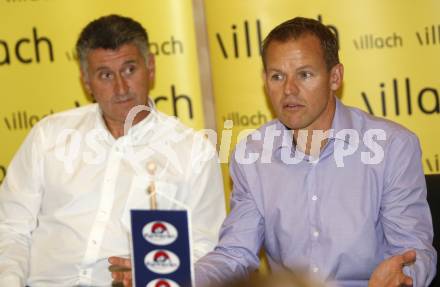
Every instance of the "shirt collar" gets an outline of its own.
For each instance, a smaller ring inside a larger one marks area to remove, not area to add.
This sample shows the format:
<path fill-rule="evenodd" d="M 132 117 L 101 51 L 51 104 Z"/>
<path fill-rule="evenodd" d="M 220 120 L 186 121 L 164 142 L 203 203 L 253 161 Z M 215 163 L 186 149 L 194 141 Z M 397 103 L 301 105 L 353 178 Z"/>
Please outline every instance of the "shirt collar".
<path fill-rule="evenodd" d="M 350 143 L 343 133 L 337 133 L 340 131 L 346 129 L 351 129 L 354 127 L 350 112 L 348 108 L 336 97 L 335 98 L 336 103 L 335 114 L 332 123 L 332 127 L 333 133 L 329 137 L 329 139 L 335 139 L 345 141 L 346 143 Z M 281 132 L 280 136 L 274 138 L 274 151 L 279 149 L 286 145 L 286 138 L 284 137 L 284 133 L 290 130 L 286 126 L 277 119 L 275 122 L 276 130 L 280 130 Z M 293 136 L 290 132 L 290 139 L 287 140 L 293 141 Z"/>
<path fill-rule="evenodd" d="M 353 122 L 350 111 L 349 110 L 337 97 L 336 99 L 336 106 L 335 115 L 332 124 L 333 133 L 331 137 L 330 138 L 341 140 L 345 141 L 346 143 L 350 143 L 347 139 L 344 134 L 338 133 L 342 130 L 347 129 L 353 129 L 354 127 Z"/>
<path fill-rule="evenodd" d="M 121 139 L 126 140 L 129 138 L 133 143 L 137 143 L 140 137 L 138 136 L 141 132 L 144 136 L 147 132 L 151 132 L 153 124 L 157 119 L 157 114 L 158 112 L 154 103 L 151 99 L 148 99 L 148 107 L 150 108 L 150 112 L 147 117 L 131 127 L 128 131 L 127 135 L 122 136 L 117 140 Z M 96 121 L 95 128 L 104 130 L 107 134 L 110 142 L 114 142 L 115 140 L 106 125 L 103 117 L 102 110 L 98 104 L 96 104 Z"/>

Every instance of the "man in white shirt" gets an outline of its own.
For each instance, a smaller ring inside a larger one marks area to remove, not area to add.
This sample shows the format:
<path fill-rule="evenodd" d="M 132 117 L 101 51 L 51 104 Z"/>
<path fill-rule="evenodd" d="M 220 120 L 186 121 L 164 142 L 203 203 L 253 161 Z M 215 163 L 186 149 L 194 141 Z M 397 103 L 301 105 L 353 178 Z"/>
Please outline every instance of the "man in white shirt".
<path fill-rule="evenodd" d="M 217 241 L 219 228 L 225 216 L 223 188 L 220 170 L 216 160 L 214 147 L 203 137 L 199 136 L 176 120 L 156 111 L 148 96 L 155 75 L 154 56 L 148 52 L 148 37 L 144 28 L 132 19 L 110 14 L 86 25 L 78 40 L 77 47 L 83 84 L 97 103 L 47 117 L 34 127 L 10 164 L 7 176 L 0 190 L 0 286 L 110 286 L 112 281 L 108 260 L 112 256 L 129 256 L 129 210 L 133 208 L 149 208 L 149 199 L 146 193 L 147 187 L 154 181 L 157 192 L 157 204 L 160 209 L 177 209 L 188 208 L 191 212 L 193 255 L 196 260 L 214 248 Z"/>

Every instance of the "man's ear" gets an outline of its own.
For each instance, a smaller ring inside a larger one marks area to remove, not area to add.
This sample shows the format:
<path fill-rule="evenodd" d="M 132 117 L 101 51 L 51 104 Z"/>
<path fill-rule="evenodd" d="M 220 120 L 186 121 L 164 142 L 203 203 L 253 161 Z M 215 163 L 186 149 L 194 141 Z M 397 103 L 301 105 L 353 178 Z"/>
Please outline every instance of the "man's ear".
<path fill-rule="evenodd" d="M 154 54 L 150 53 L 148 53 L 146 64 L 147 70 L 148 80 L 150 83 L 154 82 L 155 78 L 155 59 Z"/>
<path fill-rule="evenodd" d="M 85 89 L 89 95 L 92 95 L 92 93 L 89 80 L 88 75 L 86 75 L 86 74 L 82 68 L 80 70 L 80 75 L 81 81 Z"/>
<path fill-rule="evenodd" d="M 268 90 L 267 89 L 267 85 L 266 80 L 267 74 L 265 69 L 263 68 L 261 75 L 262 81 L 263 81 L 264 89 Z"/>
<path fill-rule="evenodd" d="M 344 69 L 343 65 L 340 63 L 335 65 L 331 68 L 330 75 L 330 86 L 331 90 L 336 91 L 341 87 L 343 79 Z"/>

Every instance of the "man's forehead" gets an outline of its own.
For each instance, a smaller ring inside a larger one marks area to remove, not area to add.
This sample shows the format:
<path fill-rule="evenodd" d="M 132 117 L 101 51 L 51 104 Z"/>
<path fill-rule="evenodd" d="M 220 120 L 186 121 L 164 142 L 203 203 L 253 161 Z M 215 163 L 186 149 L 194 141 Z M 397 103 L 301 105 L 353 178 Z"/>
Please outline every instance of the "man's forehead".
<path fill-rule="evenodd" d="M 137 47 L 133 44 L 127 44 L 115 49 L 106 49 L 100 48 L 94 49 L 89 51 L 87 55 L 87 60 L 89 65 L 96 66 L 108 65 L 110 66 L 119 65 L 132 62 L 138 62 L 142 57 L 142 55 Z"/>
<path fill-rule="evenodd" d="M 301 38 L 288 40 L 286 41 L 275 41 L 268 46 L 266 57 L 266 61 L 275 60 L 280 60 L 284 58 L 298 58 L 322 56 L 324 55 L 323 50 L 318 39 L 307 37 L 303 37 Z"/>
<path fill-rule="evenodd" d="M 320 48 L 321 48 L 321 42 L 319 38 L 315 35 L 311 33 L 304 33 L 296 37 L 290 37 L 282 39 L 275 39 L 270 42 L 268 46 L 268 51 L 271 47 L 278 46 L 276 47 L 284 46 L 288 46 L 308 44 L 316 46 Z"/>

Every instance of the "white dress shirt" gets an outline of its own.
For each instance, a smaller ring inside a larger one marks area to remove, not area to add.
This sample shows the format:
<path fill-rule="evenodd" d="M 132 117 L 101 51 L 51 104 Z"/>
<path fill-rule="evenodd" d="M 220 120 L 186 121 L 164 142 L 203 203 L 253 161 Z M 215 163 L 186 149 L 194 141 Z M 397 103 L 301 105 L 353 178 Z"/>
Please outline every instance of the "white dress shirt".
<path fill-rule="evenodd" d="M 98 105 L 94 104 L 47 117 L 33 128 L 10 164 L 7 176 L 0 190 L 0 285 L 9 287 L 29 285 L 33 287 L 68 286 L 110 286 L 112 282 L 107 260 L 109 256 L 130 256 L 129 219 L 129 210 L 136 208 L 149 209 L 149 199 L 145 192 L 153 177 L 158 195 L 158 209 L 177 209 L 188 208 L 191 218 L 193 257 L 195 261 L 216 246 L 220 226 L 225 216 L 225 209 L 222 179 L 214 148 L 204 137 L 185 127 L 175 119 L 153 110 L 145 119 L 131 128 L 126 135 L 114 140 L 106 127 Z M 154 162 L 156 169 L 154 176 L 149 174 L 146 166 Z"/>

